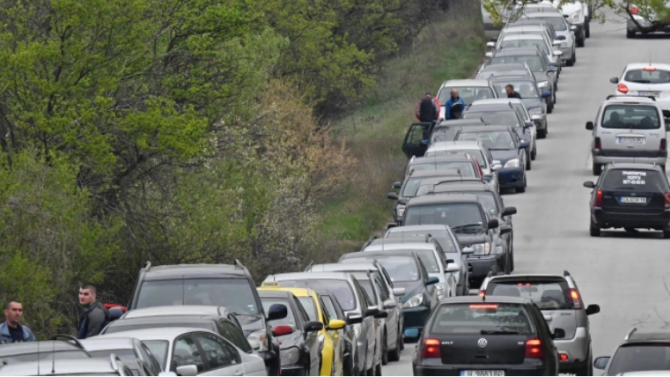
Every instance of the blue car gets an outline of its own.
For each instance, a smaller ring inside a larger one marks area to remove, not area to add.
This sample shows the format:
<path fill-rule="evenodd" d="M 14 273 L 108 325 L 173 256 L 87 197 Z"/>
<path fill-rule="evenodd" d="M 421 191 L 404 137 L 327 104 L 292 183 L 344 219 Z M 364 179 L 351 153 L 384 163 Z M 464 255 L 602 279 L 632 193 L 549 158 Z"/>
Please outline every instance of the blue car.
<path fill-rule="evenodd" d="M 522 141 L 518 136 L 513 127 L 507 126 L 472 126 L 460 130 L 455 137 L 455 141 L 478 141 L 483 143 L 490 151 L 495 161 L 499 161 L 503 168 L 497 172 L 499 181 L 500 190 L 507 189 L 515 189 L 517 193 L 525 192 L 527 184 L 527 180 L 525 172 L 526 159 L 529 158 L 526 151 L 530 144 L 528 141 Z"/>

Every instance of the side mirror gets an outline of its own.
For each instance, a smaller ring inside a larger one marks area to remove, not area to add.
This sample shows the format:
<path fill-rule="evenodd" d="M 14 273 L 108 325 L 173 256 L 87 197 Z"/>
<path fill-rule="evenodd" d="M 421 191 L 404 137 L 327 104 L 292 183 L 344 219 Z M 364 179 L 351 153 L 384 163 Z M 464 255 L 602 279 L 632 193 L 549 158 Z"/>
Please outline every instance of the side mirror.
<path fill-rule="evenodd" d="M 393 295 L 397 297 L 405 296 L 406 290 L 405 288 L 393 288 Z"/>
<path fill-rule="evenodd" d="M 563 55 L 563 52 L 559 50 L 555 50 L 554 52 L 553 50 L 553 54 L 556 56 L 560 56 L 559 57 Z"/>
<path fill-rule="evenodd" d="M 305 324 L 305 332 L 317 332 L 322 330 L 324 326 L 322 325 L 324 324 L 318 321 L 310 321 Z"/>
<path fill-rule="evenodd" d="M 592 130 L 594 129 L 594 125 L 593 122 L 589 121 L 587 121 L 585 126 L 586 130 Z"/>
<path fill-rule="evenodd" d="M 531 122 L 533 121 L 529 122 L 525 122 L 524 127 L 524 129 L 527 129 L 532 127 L 535 125 Z"/>
<path fill-rule="evenodd" d="M 583 186 L 587 188 L 591 188 L 591 189 L 595 188 L 595 183 L 592 181 L 587 181 L 583 183 Z"/>
<path fill-rule="evenodd" d="M 491 167 L 491 170 L 494 171 L 498 171 L 502 169 L 504 167 L 499 162 L 497 163 L 494 162 Z"/>
<path fill-rule="evenodd" d="M 593 364 L 593 368 L 601 370 L 604 370 L 609 362 L 610 358 L 609 356 L 605 356 L 603 357 L 599 357 L 594 360 Z"/>
<path fill-rule="evenodd" d="M 619 78 L 617 77 L 611 77 L 609 81 L 613 84 L 618 84 L 619 80 Z"/>
<path fill-rule="evenodd" d="M 515 207 L 505 207 L 502 213 L 502 216 L 509 216 L 517 214 L 517 208 Z"/>
<path fill-rule="evenodd" d="M 554 331 L 553 335 L 553 339 L 561 339 L 565 338 L 565 334 L 566 335 L 564 330 L 560 328 L 556 328 Z"/>
<path fill-rule="evenodd" d="M 490 41 L 486 43 L 486 47 L 491 48 L 495 48 L 495 42 L 491 41 Z"/>
<path fill-rule="evenodd" d="M 596 314 L 600 312 L 600 308 L 599 305 L 593 304 L 587 307 L 585 311 L 587 315 L 589 315 Z"/>
<path fill-rule="evenodd" d="M 285 305 L 281 304 L 273 304 L 268 311 L 267 321 L 271 321 L 276 320 L 283 319 L 287 317 L 287 309 Z"/>
<path fill-rule="evenodd" d="M 405 205 L 407 204 L 407 200 L 406 198 L 402 198 L 398 200 L 398 204 Z"/>
<path fill-rule="evenodd" d="M 460 267 L 454 263 L 449 263 L 446 268 L 445 271 L 447 273 L 455 273 L 460 271 Z"/>
<path fill-rule="evenodd" d="M 399 198 L 398 194 L 394 192 L 390 192 L 387 194 L 387 198 L 393 200 L 398 200 Z"/>
<path fill-rule="evenodd" d="M 179 376 L 195 376 L 198 374 L 198 370 L 196 365 L 191 364 L 189 365 L 178 366 L 176 369 L 176 374 Z"/>
<path fill-rule="evenodd" d="M 467 255 L 475 254 L 474 253 L 474 248 L 470 247 L 464 247 L 466 248 L 462 248 L 462 254 Z"/>
<path fill-rule="evenodd" d="M 433 285 L 439 283 L 439 279 L 436 277 L 429 277 L 426 283 L 426 285 Z"/>
<path fill-rule="evenodd" d="M 488 222 L 488 229 L 495 229 L 499 227 L 499 223 L 497 219 L 490 219 Z"/>
<path fill-rule="evenodd" d="M 402 183 L 404 182 L 401 181 L 397 181 L 392 184 L 392 188 L 396 189 L 400 189 L 402 187 Z"/>
<path fill-rule="evenodd" d="M 530 147 L 530 143 L 526 141 L 524 141 L 520 143 L 519 148 L 521 149 L 525 149 Z"/>
<path fill-rule="evenodd" d="M 551 96 L 551 92 L 549 91 L 543 91 L 542 93 L 542 97 L 545 98 L 550 98 Z"/>
<path fill-rule="evenodd" d="M 349 325 L 362 323 L 363 319 L 363 317 L 357 313 L 348 313 L 346 317 L 346 323 Z"/>
<path fill-rule="evenodd" d="M 372 317 L 379 319 L 386 318 L 388 317 L 388 313 L 385 311 L 380 311 Z"/>
<path fill-rule="evenodd" d="M 346 322 L 342 320 L 334 319 L 332 320 L 330 320 L 328 324 L 328 329 L 333 330 L 338 330 L 343 328 L 346 326 Z"/>
<path fill-rule="evenodd" d="M 397 303 L 395 299 L 387 299 L 389 300 L 384 301 L 383 305 L 384 309 L 392 309 L 396 307 L 397 305 Z"/>
<path fill-rule="evenodd" d="M 485 55 L 485 57 L 490 58 L 494 57 L 493 56 L 493 53 L 491 52 L 486 52 Z"/>
<path fill-rule="evenodd" d="M 375 306 L 371 306 L 370 308 L 369 306 L 365 313 L 365 317 L 375 316 L 376 315 L 380 312 L 379 308 Z"/>
<path fill-rule="evenodd" d="M 500 234 L 503 235 L 508 234 L 512 232 L 512 228 L 510 227 L 501 227 L 500 230 Z"/>
<path fill-rule="evenodd" d="M 288 335 L 293 333 L 293 329 L 291 326 L 283 325 L 274 326 L 272 330 L 273 336 L 279 336 Z"/>

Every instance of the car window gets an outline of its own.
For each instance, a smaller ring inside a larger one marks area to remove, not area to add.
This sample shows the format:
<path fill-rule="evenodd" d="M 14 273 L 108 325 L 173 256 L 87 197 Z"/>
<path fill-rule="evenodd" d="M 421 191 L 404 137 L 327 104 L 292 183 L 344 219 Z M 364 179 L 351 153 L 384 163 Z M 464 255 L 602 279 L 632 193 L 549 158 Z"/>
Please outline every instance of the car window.
<path fill-rule="evenodd" d="M 656 106 L 642 105 L 629 105 L 609 105 L 605 107 L 601 120 L 603 128 L 620 129 L 659 129 L 661 124 Z"/>
<path fill-rule="evenodd" d="M 298 297 L 299 301 L 305 310 L 310 321 L 321 321 L 318 315 L 316 304 L 313 297 L 309 296 L 310 297 Z"/>
<path fill-rule="evenodd" d="M 496 98 L 494 93 L 490 87 L 472 86 L 462 86 L 458 87 L 443 87 L 438 94 L 438 100 L 440 104 L 445 104 L 451 97 L 451 90 L 455 88 L 458 92 L 459 96 L 466 104 L 470 104 L 476 100 L 483 99 L 491 99 Z"/>
<path fill-rule="evenodd" d="M 302 279 L 300 280 L 282 280 L 281 285 L 285 287 L 298 287 L 305 288 L 310 287 L 314 289 L 322 289 L 331 291 L 342 307 L 346 311 L 355 310 L 357 307 L 355 297 L 352 289 L 348 281 L 344 280 L 326 279 Z"/>
<path fill-rule="evenodd" d="M 246 353 L 252 353 L 252 348 L 247 339 L 242 332 L 237 326 L 230 322 L 222 319 L 223 320 L 218 321 L 219 332 L 221 336 L 222 336 L 229 341 Z M 292 317 L 292 312 L 290 311 L 290 307 L 286 304 L 288 311 Z M 273 322 L 268 322 L 272 325 Z"/>
<path fill-rule="evenodd" d="M 416 171 L 439 170 L 459 170 L 461 175 L 464 177 L 477 177 L 473 163 L 469 162 L 457 162 L 453 161 L 431 162 L 425 160 L 420 163 L 415 163 L 411 164 L 409 169 L 413 169 Z"/>
<path fill-rule="evenodd" d="M 438 273 L 442 272 L 441 265 L 438 261 L 436 257 L 435 252 L 432 250 L 421 249 L 423 250 L 412 250 L 415 252 L 426 269 L 428 273 Z"/>
<path fill-rule="evenodd" d="M 602 179 L 601 188 L 605 190 L 614 190 L 638 192 L 665 192 L 667 187 L 667 183 L 664 175 L 659 172 L 651 170 L 619 169 L 608 169 Z"/>
<path fill-rule="evenodd" d="M 189 336 L 185 336 L 176 340 L 173 347 L 173 353 L 171 362 L 170 371 L 176 372 L 176 367 L 188 365 L 196 365 L 199 374 L 205 371 L 205 367 L 204 362 L 194 340 Z"/>
<path fill-rule="evenodd" d="M 546 21 L 548 23 L 557 31 L 564 31 L 568 30 L 567 25 L 565 21 L 562 17 L 537 17 L 533 19 Z"/>
<path fill-rule="evenodd" d="M 408 178 L 403 189 L 401 196 L 406 197 L 413 197 L 416 190 L 418 186 L 423 178 Z"/>
<path fill-rule="evenodd" d="M 527 298 L 533 301 L 540 310 L 570 310 L 574 309 L 573 301 L 570 296 L 570 290 L 566 281 L 553 279 L 544 281 L 539 280 L 525 281 L 497 281 L 494 279 L 488 285 L 486 291 L 486 296 L 503 296 Z"/>
<path fill-rule="evenodd" d="M 526 335 L 534 335 L 534 329 L 528 314 L 522 305 L 514 304 L 506 304 L 484 303 L 466 304 L 453 304 L 443 305 L 437 309 L 432 327 L 431 333 L 442 334 L 456 334 L 483 335 L 501 333 L 512 333 Z"/>
<path fill-rule="evenodd" d="M 507 110 L 479 112 L 473 109 L 469 111 L 464 112 L 461 119 L 478 119 L 482 118 L 488 123 L 495 125 L 500 125 L 518 127 L 524 126 L 519 122 L 516 111 L 511 109 Z"/>
<path fill-rule="evenodd" d="M 473 149 L 450 149 L 448 150 L 441 150 L 427 151 L 425 155 L 426 157 L 431 156 L 440 156 L 459 155 L 463 155 L 467 154 L 472 155 L 476 159 L 481 168 L 486 168 L 486 161 L 481 150 Z"/>
<path fill-rule="evenodd" d="M 146 355 L 146 357 L 145 361 L 149 364 L 149 368 L 153 370 L 156 374 L 157 373 L 161 372 L 162 368 L 156 357 L 147 346 L 146 344 L 140 342 L 140 349 L 142 353 Z"/>
<path fill-rule="evenodd" d="M 543 39 L 522 39 L 504 38 L 500 46 L 502 49 L 507 48 L 532 47 L 539 47 L 541 51 L 545 54 L 549 54 L 550 52 L 548 47 L 546 43 Z"/>
<path fill-rule="evenodd" d="M 666 84 L 670 83 L 670 71 L 662 70 L 653 68 L 653 70 L 649 69 L 632 69 L 627 71 L 625 75 L 624 80 L 628 82 L 638 83 L 653 84 Z"/>
<path fill-rule="evenodd" d="M 485 221 L 478 205 L 473 203 L 452 203 L 450 204 L 442 204 L 413 206 L 406 209 L 404 225 L 424 225 L 433 224 L 448 225 L 453 229 L 458 227 L 472 224 L 478 224 L 478 227 L 474 225 L 471 228 L 484 228 Z"/>
<path fill-rule="evenodd" d="M 457 191 L 449 191 L 448 194 L 464 194 L 473 195 L 477 196 L 484 210 L 489 214 L 494 217 L 498 216 L 500 212 L 496 198 L 494 193 L 489 191 L 465 191 L 461 192 Z M 428 191 L 422 188 L 427 186 L 422 186 L 417 193 L 417 196 L 420 196 L 426 194 L 421 191 Z M 444 252 L 456 252 L 455 245 L 451 245 L 451 241 L 450 244 L 453 248 Z"/>
<path fill-rule="evenodd" d="M 340 261 L 342 263 L 357 263 L 363 260 L 377 260 L 386 270 L 393 282 L 403 282 L 416 281 L 420 279 L 417 263 L 412 257 L 400 257 L 396 256 L 388 257 L 384 257 L 380 255 L 375 255 L 367 257 L 363 256 L 354 258 L 347 258 Z"/>
<path fill-rule="evenodd" d="M 321 296 L 322 304 L 324 310 L 327 314 L 329 318 L 334 319 L 344 319 L 339 317 L 338 313 L 336 310 L 331 298 L 328 296 Z"/>
<path fill-rule="evenodd" d="M 299 316 L 302 320 L 303 323 L 310 321 L 309 315 L 308 314 L 305 308 L 302 304 L 300 300 L 296 297 L 296 302 L 295 300 L 296 308 L 296 316 Z"/>
<path fill-rule="evenodd" d="M 457 252 L 457 248 L 449 234 L 446 230 L 416 231 L 409 230 L 404 232 L 402 227 L 391 228 L 397 231 L 388 232 L 386 236 L 388 238 L 406 238 L 415 237 L 423 239 L 429 234 L 436 240 L 437 240 L 444 253 L 453 253 Z"/>
<path fill-rule="evenodd" d="M 142 343 L 147 346 L 147 347 L 151 352 L 158 363 L 160 364 L 161 370 L 167 370 L 167 356 L 169 344 L 166 340 L 143 340 Z"/>
<path fill-rule="evenodd" d="M 362 286 L 370 301 L 370 306 L 378 305 L 377 304 L 376 295 L 371 281 L 370 280 L 366 278 L 364 279 L 357 276 L 357 279 L 361 286 Z"/>
<path fill-rule="evenodd" d="M 666 371 L 670 369 L 670 345 L 662 344 L 636 344 L 632 345 L 623 345 L 616 351 L 610 363 L 608 371 L 608 375 L 620 375 L 626 372 L 659 371 L 663 370 Z"/>
<path fill-rule="evenodd" d="M 527 55 L 525 56 L 495 56 L 490 60 L 490 64 L 498 64 L 521 63 L 526 63 L 532 72 L 544 72 L 545 68 L 542 60 L 540 56 L 536 55 Z"/>
<path fill-rule="evenodd" d="M 513 137 L 508 131 L 492 131 L 470 132 L 466 130 L 459 133 L 457 136 L 457 141 L 478 141 L 483 143 L 488 148 L 492 150 L 504 150 L 515 149 L 516 147 Z"/>
<path fill-rule="evenodd" d="M 382 300 L 383 301 L 384 301 L 388 300 L 391 296 L 391 292 L 389 291 L 387 286 L 379 274 L 374 274 L 373 277 L 373 281 L 375 285 L 376 290 L 378 291 Z"/>
<path fill-rule="evenodd" d="M 258 315 L 258 310 L 253 289 L 246 278 L 216 278 L 212 279 L 188 279 L 143 281 L 137 302 L 137 308 L 146 308 L 160 306 L 187 305 L 202 305 L 223 306 L 236 313 L 252 315 Z"/>
<path fill-rule="evenodd" d="M 207 362 L 207 370 L 213 371 L 241 363 L 241 359 L 236 349 L 224 340 L 212 334 L 204 333 L 199 333 L 194 336 L 196 341 L 200 344 Z"/>
<path fill-rule="evenodd" d="M 288 300 L 279 298 L 261 297 L 261 301 L 265 311 L 267 313 L 271 306 L 276 304 L 283 305 L 287 307 L 287 317 L 280 319 L 267 322 L 273 327 L 280 325 L 285 325 L 293 327 L 294 329 L 297 328 L 296 320 L 294 316 L 290 306 Z"/>

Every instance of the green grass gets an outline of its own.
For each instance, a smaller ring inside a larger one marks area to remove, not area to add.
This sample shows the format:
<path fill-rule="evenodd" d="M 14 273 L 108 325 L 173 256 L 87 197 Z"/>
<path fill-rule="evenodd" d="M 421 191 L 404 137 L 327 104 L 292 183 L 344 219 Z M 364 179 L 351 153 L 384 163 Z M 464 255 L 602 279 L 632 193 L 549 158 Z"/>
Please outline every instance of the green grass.
<path fill-rule="evenodd" d="M 402 141 L 409 125 L 415 121 L 414 106 L 427 90 L 435 95 L 441 83 L 445 80 L 470 77 L 474 71 L 481 63 L 485 48 L 485 41 L 478 0 L 458 3 L 444 19 L 426 28 L 414 43 L 412 52 L 387 61 L 382 69 L 376 90 L 364 99 L 364 105 L 354 112 L 333 123 L 333 131 L 337 137 L 345 139 L 350 151 L 356 156 L 357 161 L 349 187 L 342 196 L 329 201 L 323 205 L 321 230 L 328 241 L 342 244 L 332 252 L 348 251 L 357 242 L 361 242 L 380 229 L 390 220 L 391 202 L 385 196 L 390 191 L 392 182 L 402 178 L 407 161 L 401 150 Z"/>

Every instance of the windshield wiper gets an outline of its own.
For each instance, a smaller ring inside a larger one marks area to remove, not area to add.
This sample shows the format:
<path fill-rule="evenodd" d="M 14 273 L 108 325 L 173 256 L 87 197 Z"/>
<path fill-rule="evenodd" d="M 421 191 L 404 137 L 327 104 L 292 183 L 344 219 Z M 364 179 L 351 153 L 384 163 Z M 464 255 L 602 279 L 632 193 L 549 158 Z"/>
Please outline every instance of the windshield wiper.
<path fill-rule="evenodd" d="M 466 224 L 453 227 L 451 227 L 452 230 L 461 229 L 471 228 L 476 227 L 483 227 L 483 224 L 475 223 L 471 223 L 473 224 Z"/>
<path fill-rule="evenodd" d="M 520 333 L 517 331 L 508 331 L 490 330 L 481 330 L 480 333 L 482 335 L 516 335 Z"/>

